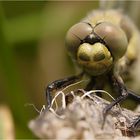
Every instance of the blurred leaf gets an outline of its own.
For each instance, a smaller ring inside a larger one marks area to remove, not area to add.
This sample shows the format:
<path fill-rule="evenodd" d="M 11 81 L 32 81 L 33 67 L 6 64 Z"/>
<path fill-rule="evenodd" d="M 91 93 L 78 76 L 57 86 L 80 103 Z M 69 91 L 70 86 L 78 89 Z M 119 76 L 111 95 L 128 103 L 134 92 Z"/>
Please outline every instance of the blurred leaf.
<path fill-rule="evenodd" d="M 28 136 L 29 132 L 27 130 L 27 125 L 26 127 L 27 122 L 27 118 L 29 117 L 27 110 L 25 110 L 24 104 L 26 103 L 26 99 L 23 88 L 22 88 L 19 76 L 14 63 L 13 56 L 13 52 L 10 46 L 10 45 L 12 45 L 7 43 L 3 34 L 3 31 L 2 26 L 5 20 L 4 14 L 1 5 L 0 6 L 0 43 L 1 41 L 0 50 L 0 65 L 2 66 L 3 74 L 5 77 L 5 82 L 4 80 L 6 87 L 6 91 L 5 95 L 13 113 L 14 117 L 14 118 L 19 126 L 22 126 L 22 128 L 26 129 L 24 130 L 27 134 Z"/>
<path fill-rule="evenodd" d="M 5 37 L 9 43 L 13 44 L 19 42 L 23 42 L 31 40 L 35 40 L 39 38 L 41 33 L 41 13 L 33 13 L 35 14 L 30 14 L 16 18 L 10 19 L 12 20 L 7 20 L 4 24 L 3 30 L 4 28 L 4 33 Z"/>

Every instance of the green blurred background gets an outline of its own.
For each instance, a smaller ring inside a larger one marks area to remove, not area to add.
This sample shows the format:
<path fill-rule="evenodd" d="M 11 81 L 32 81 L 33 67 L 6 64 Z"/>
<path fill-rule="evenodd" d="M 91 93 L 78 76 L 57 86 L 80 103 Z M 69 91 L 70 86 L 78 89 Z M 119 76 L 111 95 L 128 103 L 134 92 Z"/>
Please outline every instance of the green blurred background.
<path fill-rule="evenodd" d="M 54 80 L 70 75 L 74 74 L 73 66 L 70 60 L 67 56 L 67 53 L 65 49 L 65 35 L 70 26 L 79 21 L 83 17 L 85 16 L 87 12 L 93 9 L 98 6 L 98 2 L 49 2 L 29 1 L 31 2 L 23 1 L 4 1 L 0 3 L 0 105 L 5 104 L 10 108 L 14 121 L 15 128 L 16 138 L 35 138 L 35 137 L 28 128 L 28 123 L 31 119 L 36 117 L 38 114 L 32 106 L 25 106 L 25 104 L 34 104 L 39 110 L 43 107 L 41 106 L 46 103 L 44 91 L 47 84 Z"/>
<path fill-rule="evenodd" d="M 87 13 L 96 8 L 100 6 L 98 1 L 81 2 L 64 2 L 30 1 L 14 1 L 16 2 L 8 1 L 0 2 L 0 104 L 7 104 L 11 111 L 14 121 L 16 138 L 35 138 L 35 137 L 28 128 L 28 123 L 31 119 L 36 117 L 38 114 L 32 106 L 25 106 L 25 104 L 34 104 L 41 111 L 42 105 L 46 104 L 45 95 L 45 88 L 47 84 L 57 79 L 62 78 L 74 74 L 74 67 L 72 63 L 67 54 L 65 47 L 65 36 L 66 32 L 74 23 L 78 22 L 81 18 L 85 17 Z"/>

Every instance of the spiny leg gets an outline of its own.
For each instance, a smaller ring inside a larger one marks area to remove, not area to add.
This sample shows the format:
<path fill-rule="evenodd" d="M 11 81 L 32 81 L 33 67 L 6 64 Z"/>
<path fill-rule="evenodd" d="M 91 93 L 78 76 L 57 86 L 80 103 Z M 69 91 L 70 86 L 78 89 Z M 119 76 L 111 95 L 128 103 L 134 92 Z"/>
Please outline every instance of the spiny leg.
<path fill-rule="evenodd" d="M 106 116 L 109 110 L 115 105 L 126 99 L 128 97 L 130 97 L 138 101 L 139 103 L 140 101 L 140 96 L 135 94 L 135 93 L 128 89 L 127 89 L 123 83 L 122 79 L 120 78 L 121 77 L 117 78 L 114 76 L 111 77 L 111 78 L 114 88 L 118 89 L 117 90 L 121 95 L 110 104 L 103 110 L 103 116 L 104 118 L 102 128 L 104 125 L 104 121 L 105 123 Z M 133 123 L 131 128 L 133 128 L 133 130 L 136 130 L 139 125 L 140 127 L 140 117 L 135 121 L 133 122 L 135 123 Z"/>
<path fill-rule="evenodd" d="M 48 85 L 46 89 L 46 92 L 47 104 L 48 109 L 51 105 L 52 98 L 51 93 L 56 90 L 56 91 L 61 89 L 62 88 L 63 88 L 81 79 L 83 75 L 83 71 L 82 73 L 78 74 L 80 75 L 68 77 L 63 79 L 57 80 Z"/>
<path fill-rule="evenodd" d="M 109 110 L 115 105 L 126 99 L 128 96 L 129 95 L 126 88 L 119 78 L 117 78 L 114 76 L 111 77 L 111 82 L 113 83 L 113 87 L 117 90 L 118 93 L 119 91 L 120 96 L 107 106 L 103 111 L 104 118 L 105 118 Z"/>
<path fill-rule="evenodd" d="M 138 102 L 139 104 L 140 102 L 140 95 L 138 95 L 131 90 L 129 89 L 127 89 L 128 93 L 129 93 L 129 97 L 134 100 Z"/>
<path fill-rule="evenodd" d="M 121 95 L 116 99 L 108 105 L 106 107 L 103 111 L 103 120 L 102 129 L 103 127 L 105 122 L 106 116 L 109 111 L 109 109 L 110 111 L 112 107 L 124 100 L 128 97 L 128 92 L 124 90 L 122 93 L 122 95 Z"/>

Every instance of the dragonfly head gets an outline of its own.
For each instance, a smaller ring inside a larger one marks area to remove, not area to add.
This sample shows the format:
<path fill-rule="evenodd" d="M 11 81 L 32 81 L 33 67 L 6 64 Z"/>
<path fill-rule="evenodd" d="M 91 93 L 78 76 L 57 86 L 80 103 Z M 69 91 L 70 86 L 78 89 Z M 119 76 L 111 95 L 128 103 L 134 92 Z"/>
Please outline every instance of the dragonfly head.
<path fill-rule="evenodd" d="M 68 51 L 71 56 L 77 63 L 80 66 L 88 73 L 91 75 L 95 76 L 100 75 L 104 73 L 110 69 L 115 61 L 116 61 L 124 55 L 127 49 L 128 41 L 127 43 L 127 38 L 125 34 L 121 28 L 116 26 L 111 23 L 105 22 L 100 23 L 94 26 L 88 23 L 84 22 L 80 22 L 71 27 L 68 32 L 66 38 L 66 44 Z"/>

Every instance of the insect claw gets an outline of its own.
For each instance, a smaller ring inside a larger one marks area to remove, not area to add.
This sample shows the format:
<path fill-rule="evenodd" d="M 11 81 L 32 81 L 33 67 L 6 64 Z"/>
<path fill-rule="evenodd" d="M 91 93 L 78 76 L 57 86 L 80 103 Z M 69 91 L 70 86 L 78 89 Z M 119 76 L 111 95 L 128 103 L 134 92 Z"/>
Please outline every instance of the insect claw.
<path fill-rule="evenodd" d="M 103 129 L 105 124 L 107 113 L 108 112 L 105 107 L 103 110 L 103 121 L 101 127 L 101 129 Z"/>
<path fill-rule="evenodd" d="M 111 110 L 112 106 L 112 104 L 110 104 L 106 106 L 103 110 L 103 121 L 101 129 L 105 128 L 104 127 L 104 123 L 105 125 L 106 118 L 108 114 L 109 110 Z"/>

